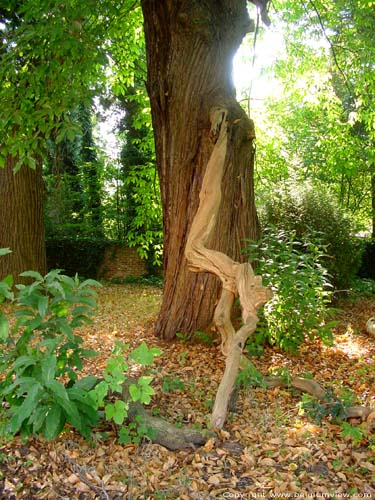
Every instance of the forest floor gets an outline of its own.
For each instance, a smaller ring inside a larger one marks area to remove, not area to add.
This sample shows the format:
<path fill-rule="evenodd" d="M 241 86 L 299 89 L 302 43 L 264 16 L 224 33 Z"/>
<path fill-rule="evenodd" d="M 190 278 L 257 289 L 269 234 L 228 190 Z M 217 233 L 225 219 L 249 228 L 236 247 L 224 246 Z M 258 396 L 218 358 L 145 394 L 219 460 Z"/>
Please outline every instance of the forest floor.
<path fill-rule="evenodd" d="M 92 442 L 87 442 L 76 433 L 68 430 L 54 443 L 33 439 L 24 444 L 19 438 L 0 445 L 0 499 L 62 499 L 66 500 L 107 499 L 174 499 L 329 498 L 375 499 L 375 436 L 363 426 L 357 440 L 342 434 L 342 426 L 327 418 L 319 425 L 300 411 L 301 394 L 280 388 L 268 389 L 258 387 L 245 389 L 240 393 L 235 411 L 230 415 L 224 430 L 200 448 L 174 452 L 146 441 L 137 446 L 117 444 L 115 429 L 104 423 L 95 431 Z M 218 345 L 207 345 L 197 340 L 186 342 L 182 338 L 170 345 L 152 335 L 152 327 L 161 298 L 161 288 L 129 284 L 125 285 L 106 285 L 99 292 L 99 308 L 93 324 L 86 327 L 82 333 L 88 346 L 100 351 L 100 356 L 88 361 L 86 372 L 101 376 L 115 341 L 125 342 L 135 346 L 144 341 L 150 346 L 159 346 L 164 352 L 156 361 L 154 386 L 156 394 L 149 409 L 178 426 L 189 424 L 206 428 L 212 402 L 224 369 L 224 360 Z M 274 348 L 267 348 L 262 356 L 251 360 L 263 374 L 272 369 L 288 368 L 292 376 L 308 372 L 325 387 L 329 387 L 342 396 L 355 392 L 357 403 L 375 407 L 375 339 L 368 336 L 365 330 L 366 320 L 374 314 L 375 297 L 345 303 L 338 315 L 339 323 L 335 331 L 335 346 L 327 347 L 318 341 L 304 345 L 297 356 L 288 355 Z"/>

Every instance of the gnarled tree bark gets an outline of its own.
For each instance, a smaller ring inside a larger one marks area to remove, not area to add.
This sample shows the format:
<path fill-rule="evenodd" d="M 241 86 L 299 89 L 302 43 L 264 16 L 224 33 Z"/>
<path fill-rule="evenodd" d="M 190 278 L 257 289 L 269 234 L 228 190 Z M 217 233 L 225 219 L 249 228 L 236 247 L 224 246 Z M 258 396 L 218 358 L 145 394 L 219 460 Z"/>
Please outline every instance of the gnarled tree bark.
<path fill-rule="evenodd" d="M 210 136 L 210 109 L 225 102 L 232 122 L 223 172 L 223 181 L 226 187 L 219 210 L 217 229 L 210 235 L 210 247 L 227 255 L 240 263 L 246 258 L 241 252 L 245 239 L 258 237 L 258 225 L 254 202 L 253 179 L 254 148 L 252 144 L 253 128 L 245 113 L 237 102 L 231 74 L 233 57 L 246 32 L 251 31 L 251 22 L 247 12 L 245 0 L 206 0 L 202 2 L 190 0 L 142 0 L 148 69 L 147 86 L 150 98 L 163 210 L 164 242 L 164 289 L 162 306 L 156 326 L 156 333 L 164 339 L 172 339 L 178 331 L 186 334 L 203 329 L 210 325 L 220 292 L 220 282 L 213 274 L 189 272 L 184 253 L 188 234 L 199 203 L 199 195 L 205 170 L 213 148 Z"/>

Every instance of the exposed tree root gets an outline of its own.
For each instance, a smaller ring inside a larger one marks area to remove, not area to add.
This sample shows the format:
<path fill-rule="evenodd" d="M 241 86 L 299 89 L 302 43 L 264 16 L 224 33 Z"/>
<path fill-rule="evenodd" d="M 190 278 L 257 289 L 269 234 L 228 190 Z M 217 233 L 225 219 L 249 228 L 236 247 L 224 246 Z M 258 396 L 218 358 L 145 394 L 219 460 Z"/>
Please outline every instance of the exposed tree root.
<path fill-rule="evenodd" d="M 151 416 L 141 403 L 132 401 L 128 389 L 130 385 L 136 381 L 130 378 L 124 383 L 121 396 L 122 400 L 129 404 L 128 417 L 129 422 L 141 423 L 151 430 L 152 442 L 159 444 L 173 451 L 187 449 L 189 448 L 194 449 L 204 445 L 208 438 L 215 436 L 213 432 L 207 431 L 201 432 L 195 429 L 188 427 L 178 428 L 161 418 Z M 274 376 L 266 376 L 261 380 L 267 388 L 282 387 L 289 389 L 293 388 L 313 396 L 320 402 L 325 404 L 328 410 L 330 406 L 334 407 L 340 400 L 332 400 L 332 395 L 323 388 L 319 383 L 314 380 L 300 377 L 290 377 L 287 381 L 285 378 Z M 363 406 L 351 406 L 346 408 L 340 419 L 347 420 L 353 418 L 359 418 L 367 422 L 367 426 L 370 431 L 375 428 L 375 408 Z M 227 363 L 226 369 L 228 378 L 233 378 L 233 386 L 237 373 L 236 365 L 234 368 Z M 220 384 L 217 398 L 222 389 Z"/>
<path fill-rule="evenodd" d="M 184 427 L 178 428 L 163 419 L 149 415 L 141 404 L 137 402 L 132 402 L 129 407 L 128 418 L 132 423 L 133 421 L 140 422 L 151 430 L 152 438 L 151 437 L 152 442 L 159 444 L 171 450 L 181 450 L 189 448 L 195 449 L 205 444 L 209 436 L 208 435 L 190 427 Z"/>
<path fill-rule="evenodd" d="M 263 381 L 268 388 L 279 387 L 294 388 L 311 395 L 318 399 L 321 402 L 327 404 L 329 407 L 331 396 L 319 383 L 314 380 L 300 377 L 292 377 L 288 380 L 283 379 L 285 378 L 270 376 L 272 377 L 264 377 Z M 345 407 L 345 411 L 341 418 L 345 420 L 353 418 L 360 418 L 368 423 L 369 428 L 373 428 L 375 423 L 375 407 L 357 406 L 351 406 L 349 407 Z M 335 403 L 333 400 L 332 405 Z"/>
<path fill-rule="evenodd" d="M 131 401 L 128 389 L 129 385 L 135 381 L 129 378 L 123 385 L 122 399 L 129 404 L 128 415 L 128 421 L 131 422 L 141 423 L 151 430 L 152 442 L 159 444 L 171 450 L 181 450 L 189 448 L 194 449 L 205 444 L 208 438 L 212 435 L 209 431 L 205 432 L 201 432 L 195 429 L 188 427 L 184 427 L 178 428 L 163 419 L 149 415 L 142 404 L 138 402 Z"/>
<path fill-rule="evenodd" d="M 315 397 L 319 400 L 322 401 L 326 400 L 327 392 L 319 383 L 314 380 L 300 377 L 292 377 L 286 381 L 285 378 L 273 376 L 265 377 L 263 380 L 267 387 L 271 388 L 276 387 L 285 387 L 289 388 L 291 387 L 307 393 Z"/>
<path fill-rule="evenodd" d="M 208 430 L 200 431 L 187 426 L 183 427 L 177 427 L 161 418 L 150 415 L 141 403 L 133 401 L 129 393 L 129 385 L 136 383 L 136 379 L 129 377 L 124 382 L 122 388 L 122 392 L 120 397 L 128 406 L 127 422 L 132 423 L 141 424 L 150 430 L 150 439 L 153 443 L 158 444 L 172 451 L 188 449 L 195 449 L 205 444 L 208 439 L 214 436 L 214 433 Z M 107 395 L 111 398 L 119 398 L 118 392 Z M 100 417 L 104 419 L 104 412 L 100 412 Z M 97 384 L 102 380 L 98 379 Z"/>
<path fill-rule="evenodd" d="M 173 451 L 185 449 L 189 448 L 194 449 L 205 444 L 208 438 L 214 436 L 214 433 L 208 431 L 203 432 L 187 427 L 178 428 L 163 419 L 149 415 L 141 403 L 131 401 L 129 395 L 128 386 L 135 381 L 130 379 L 124 384 L 122 395 L 122 399 L 129 404 L 128 417 L 129 422 L 140 422 L 148 427 L 152 432 L 152 442 L 159 444 Z M 311 395 L 326 405 L 329 410 L 330 405 L 334 406 L 338 401 L 332 401 L 332 395 L 325 390 L 319 383 L 314 380 L 300 377 L 291 377 L 288 381 L 284 378 L 273 376 L 266 376 L 263 380 L 264 384 L 269 388 L 279 387 L 292 388 Z M 341 417 L 344 421 L 353 418 L 359 418 L 367 422 L 368 429 L 371 431 L 375 428 L 375 408 L 362 406 L 345 407 L 345 412 Z M 226 375 L 236 378 L 237 370 L 228 365 L 226 369 L 231 373 Z"/>

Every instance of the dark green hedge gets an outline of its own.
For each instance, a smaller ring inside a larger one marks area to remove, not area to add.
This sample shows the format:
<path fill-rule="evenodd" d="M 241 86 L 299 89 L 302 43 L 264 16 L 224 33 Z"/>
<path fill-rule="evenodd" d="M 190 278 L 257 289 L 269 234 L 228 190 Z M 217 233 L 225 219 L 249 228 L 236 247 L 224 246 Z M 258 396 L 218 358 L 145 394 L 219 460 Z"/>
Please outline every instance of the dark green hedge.
<path fill-rule="evenodd" d="M 364 249 L 362 257 L 362 262 L 358 274 L 360 277 L 365 278 L 375 279 L 375 240 L 371 239 L 364 242 Z"/>
<path fill-rule="evenodd" d="M 48 269 L 63 269 L 68 276 L 77 274 L 86 278 L 96 278 L 101 263 L 102 263 L 106 247 L 112 243 L 108 240 L 93 238 L 49 238 L 46 240 L 47 262 Z"/>

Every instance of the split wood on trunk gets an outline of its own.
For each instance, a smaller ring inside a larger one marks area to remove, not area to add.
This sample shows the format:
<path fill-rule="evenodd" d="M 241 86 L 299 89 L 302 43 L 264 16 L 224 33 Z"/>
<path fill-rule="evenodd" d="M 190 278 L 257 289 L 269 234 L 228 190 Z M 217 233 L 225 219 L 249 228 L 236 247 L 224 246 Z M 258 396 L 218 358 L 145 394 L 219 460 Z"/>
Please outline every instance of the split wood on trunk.
<path fill-rule="evenodd" d="M 255 330 L 258 321 L 257 312 L 271 297 L 272 293 L 269 289 L 262 286 L 262 280 L 260 276 L 255 276 L 251 264 L 237 262 L 221 252 L 209 249 L 206 245 L 215 228 L 222 195 L 221 187 L 227 150 L 229 122 L 227 108 L 216 107 L 212 109 L 210 114 L 211 128 L 211 136 L 215 144 L 206 169 L 201 188 L 199 206 L 189 233 L 185 250 L 185 254 L 190 270 L 194 272 L 210 272 L 219 277 L 222 283 L 222 292 L 214 313 L 214 322 L 221 336 L 222 342 L 222 351 L 226 358 L 226 362 L 224 374 L 218 389 L 211 418 L 211 424 L 213 428 L 222 428 L 225 422 L 228 405 L 239 369 L 243 349 L 247 339 Z M 243 326 L 236 332 L 230 318 L 234 299 L 238 296 L 241 303 Z"/>

